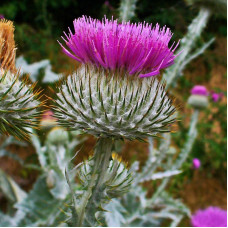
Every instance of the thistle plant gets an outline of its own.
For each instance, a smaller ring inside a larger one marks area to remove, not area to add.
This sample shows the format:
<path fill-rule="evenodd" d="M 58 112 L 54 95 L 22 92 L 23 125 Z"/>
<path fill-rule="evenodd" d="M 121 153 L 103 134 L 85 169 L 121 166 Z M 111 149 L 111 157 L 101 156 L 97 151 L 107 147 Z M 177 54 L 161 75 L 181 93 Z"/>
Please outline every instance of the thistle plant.
<path fill-rule="evenodd" d="M 40 165 L 34 164 L 26 166 L 39 170 L 41 174 L 31 191 L 27 194 L 10 178 L 0 170 L 0 187 L 3 192 L 14 204 L 10 216 L 0 213 L 0 223 L 4 226 L 57 226 L 60 222 L 59 218 L 70 226 L 100 226 L 105 225 L 114 226 L 159 226 L 165 218 L 171 220 L 171 226 L 176 226 L 185 215 L 190 216 L 190 211 L 178 200 L 173 199 L 168 193 L 164 191 L 171 177 L 180 173 L 182 164 L 187 159 L 197 134 L 196 125 L 198 120 L 199 110 L 206 107 L 208 103 L 206 95 L 202 88 L 194 88 L 188 103 L 194 108 L 187 139 L 176 160 L 176 149 L 170 146 L 172 137 L 167 133 L 171 131 L 171 125 L 176 121 L 175 108 L 167 94 L 162 83 L 155 76 L 159 74 L 161 70 L 171 66 L 164 76 L 168 81 L 167 87 L 176 80 L 187 63 L 204 51 L 213 40 L 210 41 L 191 55 L 192 48 L 203 30 L 210 16 L 214 6 L 211 0 L 206 1 L 212 3 L 212 7 L 206 8 L 199 4 L 201 9 L 199 14 L 193 22 L 185 39 L 181 43 L 184 50 L 178 61 L 178 65 L 173 65 L 174 61 L 178 55 L 173 54 L 179 43 L 168 46 L 172 35 L 168 28 L 150 25 L 146 23 L 132 24 L 126 21 L 133 17 L 137 0 L 122 0 L 120 7 L 120 19 L 124 22 L 119 24 L 116 20 L 109 20 L 105 18 L 102 22 L 84 17 L 78 19 L 74 21 L 75 32 L 70 31 L 64 39 L 67 49 L 61 44 L 64 53 L 81 63 L 78 69 L 64 81 L 57 94 L 57 98 L 53 99 L 55 116 L 60 126 L 72 131 L 79 130 L 97 137 L 97 142 L 93 155 L 70 171 L 66 167 L 73 155 L 75 147 L 80 142 L 76 139 L 72 139 L 71 134 L 62 128 L 55 128 L 48 134 L 43 146 L 37 135 L 32 135 L 30 139 L 36 151 Z M 28 86 L 27 80 L 19 80 L 20 75 L 15 66 L 15 46 L 13 36 L 13 27 L 11 23 L 4 21 L 0 26 L 0 133 L 11 134 L 19 138 L 27 137 L 30 131 L 26 127 L 36 127 L 39 104 L 37 100 L 39 93 L 33 93 L 34 86 Z M 118 139 L 143 140 L 148 137 L 149 144 L 149 158 L 140 171 L 138 162 L 133 163 L 131 168 L 117 156 L 112 153 L 115 149 L 114 144 Z M 48 82 L 59 79 L 57 75 L 52 72 L 48 60 L 29 65 L 22 59 L 25 67 L 24 72 L 35 72 L 30 79 L 37 81 L 38 69 L 45 68 L 45 77 L 43 82 Z M 151 198 L 146 197 L 146 192 L 139 183 L 152 180 L 162 179 L 161 184 Z M 158 148 L 154 148 L 153 138 L 162 134 Z M 5 152 L 5 147 L 9 144 L 5 143 L 0 148 L 1 154 Z M 75 174 L 78 174 L 79 184 L 74 182 Z M 66 187 L 65 176 L 70 189 Z M 59 208 L 64 209 L 63 214 Z M 190 1 L 201 2 L 200 0 Z"/>
<path fill-rule="evenodd" d="M 208 105 L 208 96 L 209 94 L 205 86 L 197 85 L 193 87 L 191 91 L 191 95 L 188 100 L 188 104 L 194 108 L 198 110 L 199 109 L 203 109 L 207 107 Z"/>
<path fill-rule="evenodd" d="M 31 134 L 30 141 L 34 148 L 38 158 L 39 164 L 36 162 L 28 162 L 16 157 L 14 153 L 10 153 L 9 148 L 8 150 L 9 145 L 27 146 L 27 142 L 18 141 L 12 136 L 8 137 L 0 147 L 0 156 L 8 156 L 20 162 L 23 167 L 39 171 L 39 175 L 31 190 L 29 192 L 25 192 L 16 182 L 1 170 L 0 171 L 0 190 L 8 200 L 7 205 L 10 210 L 6 213 L 0 210 L 0 226 L 29 227 L 46 226 L 57 227 L 65 218 L 63 211 L 70 202 L 71 197 L 69 189 L 66 182 L 64 174 L 66 165 L 75 153 L 75 147 L 79 145 L 84 139 L 84 138 L 76 136 L 81 132 L 68 132 L 61 128 L 53 128 L 46 136 L 43 143 L 40 138 L 35 134 Z M 72 185 L 74 189 L 79 189 L 80 185 L 72 181 Z"/>
<path fill-rule="evenodd" d="M 161 183 L 151 198 L 149 199 L 145 197 L 145 190 L 138 188 L 138 191 L 133 186 L 128 195 L 121 198 L 117 201 L 108 205 L 107 210 L 109 210 L 115 214 L 115 218 L 111 219 L 107 212 L 106 218 L 107 224 L 111 226 L 121 225 L 126 226 L 142 226 L 150 224 L 149 226 L 158 226 L 161 220 L 169 217 L 172 221 L 171 226 L 177 226 L 183 216 L 182 212 L 189 216 L 190 214 L 189 210 L 182 209 L 185 207 L 177 207 L 181 210 L 177 212 L 178 216 L 177 217 L 174 211 L 169 211 L 169 204 L 166 200 L 164 204 L 163 198 L 168 194 L 164 191 L 173 175 L 168 176 L 167 173 L 171 174 L 171 173 L 179 170 L 187 159 L 191 151 L 194 142 L 197 136 L 196 126 L 198 121 L 199 111 L 207 107 L 208 105 L 207 90 L 197 86 L 192 90 L 192 94 L 189 98 L 188 102 L 194 109 L 189 128 L 187 139 L 177 158 L 177 159 L 167 155 L 163 156 L 160 150 L 157 152 L 153 145 L 153 138 L 149 137 L 148 140 L 150 144 L 149 149 L 149 157 L 147 162 L 149 165 L 144 167 L 146 171 L 139 174 L 139 177 L 144 176 L 149 180 L 158 175 L 152 173 L 159 167 L 163 167 L 166 171 L 162 174 L 161 172 L 158 176 L 162 177 Z M 199 13 L 189 26 L 186 36 L 181 40 L 179 49 L 183 50 L 180 56 L 178 56 L 174 65 L 173 65 L 164 71 L 163 78 L 166 82 L 166 89 L 176 84 L 178 78 L 180 77 L 187 64 L 204 52 L 214 40 L 213 38 L 198 48 L 196 48 L 196 43 L 204 30 L 209 19 L 212 14 L 223 14 L 226 8 L 226 0 L 216 1 L 187 0 L 187 3 L 194 7 L 199 7 Z M 144 203 L 137 206 L 137 210 L 131 210 L 131 207 L 128 207 L 128 202 L 136 200 L 139 197 Z M 157 207 L 160 201 L 164 207 L 163 209 L 157 213 L 158 208 Z M 176 149 L 171 147 L 166 150 L 171 152 L 172 150 L 175 155 L 177 153 Z M 120 18 L 124 11 L 120 7 Z M 172 197 L 168 196 L 169 201 L 172 201 Z M 116 214 L 117 207 L 120 212 Z M 174 203 L 171 209 L 175 208 Z M 155 209 L 151 206 L 155 204 Z M 163 160 L 168 157 L 167 161 Z M 123 0 L 121 4 L 126 2 Z"/>
<path fill-rule="evenodd" d="M 41 112 L 37 111 L 37 110 L 41 103 L 37 101 L 39 96 L 39 92 L 34 92 L 34 85 L 31 86 L 27 85 L 26 80 L 20 80 L 19 77 L 20 73 L 16 70 L 15 63 L 15 52 L 16 50 L 14 40 L 14 28 L 12 22 L 4 20 L 1 20 L 0 23 L 0 134 L 12 135 L 20 139 L 27 138 L 29 131 L 25 128 L 30 127 L 37 127 L 38 122 L 37 118 Z"/>
<path fill-rule="evenodd" d="M 63 39 L 68 49 L 61 44 L 64 53 L 70 57 L 82 63 L 72 76 L 68 77 L 60 88 L 57 97 L 53 100 L 55 115 L 60 125 L 70 130 L 78 129 L 98 137 L 94 155 L 89 163 L 83 166 L 89 167 L 86 182 L 82 196 L 73 194 L 72 216 L 67 220 L 68 225 L 81 226 L 97 226 L 100 222 L 96 213 L 104 205 L 103 194 L 108 193 L 106 199 L 121 196 L 129 187 L 128 183 L 130 176 L 123 173 L 118 174 L 118 169 L 111 168 L 116 160 L 110 161 L 114 141 L 119 139 L 142 140 L 149 136 L 156 136 L 160 133 L 169 132 L 171 124 L 175 121 L 175 109 L 162 84 L 156 78 L 150 78 L 159 74 L 160 70 L 172 65 L 176 57 L 174 52 L 179 43 L 168 46 L 172 34 L 167 27 L 160 28 L 158 24 L 154 27 L 147 23 L 132 24 L 128 21 L 118 24 L 117 20 L 109 20 L 105 18 L 101 21 L 84 17 L 74 20 L 75 34 L 70 29 Z M 108 178 L 110 168 L 112 172 L 112 179 L 117 181 L 115 186 Z M 113 194 L 108 194 L 111 183 Z M 124 191 L 119 191 L 119 185 L 124 186 Z"/>
<path fill-rule="evenodd" d="M 139 171 L 139 162 L 135 161 L 131 166 L 131 169 L 133 180 L 130 190 L 127 194 L 109 203 L 105 208 L 108 212 L 105 213 L 106 224 L 113 227 L 120 226 L 161 226 L 162 223 L 169 220 L 172 227 L 177 227 L 184 216 L 188 216 L 190 218 L 191 214 L 189 209 L 179 200 L 172 197 L 166 190 L 167 185 L 172 177 L 181 173 L 181 169 L 184 162 L 186 162 L 196 138 L 197 134 L 197 125 L 199 113 L 205 105 L 199 108 L 199 102 L 197 102 L 191 106 L 195 109 L 194 110 L 192 115 L 186 142 L 185 142 L 178 155 L 177 154 L 178 150 L 171 146 L 171 138 L 170 134 L 163 135 L 163 139 L 161 139 L 157 148 L 154 145 L 154 140 L 151 136 L 149 139 L 149 154 L 146 162 Z M 158 179 L 162 180 L 151 197 L 147 197 L 148 194 L 146 190 L 142 188 L 139 184 L 145 181 L 154 181 Z M 194 94 L 198 94 L 198 96 L 204 96 L 208 94 L 206 88 L 202 86 L 195 86 L 190 93 Z M 199 168 L 200 164 L 199 160 L 194 159 L 193 169 Z"/>

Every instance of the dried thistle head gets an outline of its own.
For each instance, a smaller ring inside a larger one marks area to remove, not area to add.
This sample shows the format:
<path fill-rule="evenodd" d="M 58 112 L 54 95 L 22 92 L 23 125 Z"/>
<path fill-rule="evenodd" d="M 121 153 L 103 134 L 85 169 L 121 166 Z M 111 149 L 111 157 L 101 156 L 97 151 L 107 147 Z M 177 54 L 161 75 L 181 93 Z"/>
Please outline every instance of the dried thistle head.
<path fill-rule="evenodd" d="M 14 27 L 11 21 L 4 20 L 0 20 L 0 134 L 12 135 L 20 139 L 27 138 L 29 133 L 28 127 L 35 128 L 38 126 L 38 116 L 40 115 L 40 111 L 37 110 L 42 103 L 37 100 L 39 96 L 40 92 L 34 92 L 35 85 L 28 85 L 27 80 L 20 80 L 19 77 L 20 75 L 15 66 L 15 55 L 16 53 L 14 37 Z"/>
<path fill-rule="evenodd" d="M 18 74 L 13 74 L 2 69 L 0 69 L 0 134 L 12 135 L 20 139 L 27 139 L 29 132 L 26 128 L 36 128 L 38 125 L 38 118 L 41 113 L 37 110 L 42 104 L 37 100 L 39 97 L 39 92 L 34 92 L 34 86 L 28 86 L 25 81 L 21 81 Z"/>
<path fill-rule="evenodd" d="M 0 68 L 4 69 L 5 70 L 11 71 L 12 73 L 16 73 L 15 60 L 16 51 L 14 37 L 14 27 L 12 22 L 4 19 L 2 20 L 0 20 Z"/>

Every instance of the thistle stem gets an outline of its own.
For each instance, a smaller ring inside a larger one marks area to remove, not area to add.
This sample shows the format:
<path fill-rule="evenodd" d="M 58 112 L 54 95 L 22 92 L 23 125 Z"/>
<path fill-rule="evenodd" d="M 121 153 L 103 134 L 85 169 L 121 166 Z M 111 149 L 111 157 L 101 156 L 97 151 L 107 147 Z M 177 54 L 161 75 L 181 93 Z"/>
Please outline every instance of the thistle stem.
<path fill-rule="evenodd" d="M 94 225 L 90 222 L 95 220 L 95 213 L 94 202 L 96 202 L 99 197 L 96 197 L 98 196 L 100 191 L 105 180 L 104 179 L 106 173 L 109 165 L 109 160 L 111 156 L 113 140 L 109 138 L 100 138 L 97 143 L 95 147 L 94 159 L 94 163 L 92 172 L 89 185 L 87 190 L 83 196 L 78 218 L 78 222 L 77 226 L 84 226 L 84 220 L 86 219 L 89 224 Z"/>
<path fill-rule="evenodd" d="M 176 161 L 172 167 L 172 170 L 180 169 L 182 165 L 186 160 L 188 157 L 189 153 L 190 153 L 195 140 L 197 135 L 197 128 L 196 128 L 198 120 L 199 113 L 199 109 L 195 109 L 192 116 L 188 133 L 188 137 L 187 141 L 181 151 Z M 164 190 L 168 183 L 170 179 L 169 177 L 163 179 L 159 187 L 149 202 L 151 203 L 155 202 L 154 201 L 163 190 Z"/>
<path fill-rule="evenodd" d="M 181 54 L 177 57 L 176 62 L 175 64 L 167 69 L 163 75 L 163 78 L 166 82 L 166 89 L 173 85 L 181 74 L 181 71 L 184 69 L 188 62 L 187 63 L 185 62 L 186 58 L 190 55 L 195 45 L 196 41 L 201 35 L 202 32 L 206 26 L 211 14 L 210 10 L 206 8 L 201 8 L 197 16 L 188 27 L 188 31 L 187 33 L 181 41 L 180 44 L 179 50 L 182 50 Z"/>
<path fill-rule="evenodd" d="M 135 14 L 135 12 L 137 0 L 121 0 L 120 4 L 119 13 L 119 19 L 124 22 L 126 22 L 130 20 Z"/>

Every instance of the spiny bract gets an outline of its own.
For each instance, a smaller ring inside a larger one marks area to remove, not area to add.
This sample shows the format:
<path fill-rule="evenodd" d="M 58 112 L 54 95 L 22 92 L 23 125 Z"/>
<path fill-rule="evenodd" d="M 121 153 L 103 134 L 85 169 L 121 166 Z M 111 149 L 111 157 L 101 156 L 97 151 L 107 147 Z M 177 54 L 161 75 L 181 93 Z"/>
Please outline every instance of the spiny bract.
<path fill-rule="evenodd" d="M 124 162 L 122 162 L 114 153 L 113 157 L 113 160 L 110 161 L 107 171 L 104 177 L 104 182 L 105 190 L 104 195 L 110 199 L 111 198 L 119 197 L 121 196 L 129 190 L 132 181 L 132 177 L 131 173 L 127 168 Z M 87 188 L 90 182 L 90 175 L 92 175 L 93 168 L 94 162 L 94 157 L 93 157 L 88 160 L 88 161 L 84 162 L 82 166 L 80 167 L 79 176 L 80 181 L 83 183 L 84 188 Z"/>
<path fill-rule="evenodd" d="M 37 125 L 37 121 L 36 117 L 40 114 L 36 109 L 40 104 L 36 99 L 39 93 L 33 95 L 33 87 L 25 85 L 25 82 L 20 81 L 17 75 L 11 73 L 11 72 L 0 69 L 0 133 L 8 135 L 12 135 L 18 138 L 26 138 L 29 132 L 25 127 L 34 127 Z"/>
<path fill-rule="evenodd" d="M 80 214 L 83 209 L 85 198 L 88 197 L 87 191 L 94 191 L 95 197 L 90 197 L 89 201 L 86 206 L 84 223 L 82 225 L 85 227 L 91 226 L 93 227 L 97 226 L 101 226 L 102 222 L 100 220 L 102 216 L 102 212 L 104 211 L 103 207 L 113 198 L 121 196 L 129 190 L 132 180 L 131 171 L 127 169 L 125 163 L 120 161 L 116 156 L 113 156 L 113 160 L 109 162 L 108 168 L 104 175 L 103 180 L 99 188 L 96 190 L 96 185 L 99 179 L 99 175 L 102 170 L 100 167 L 95 168 L 96 165 L 94 156 L 90 158 L 86 161 L 82 163 L 78 171 L 78 176 L 81 183 L 82 189 L 75 192 L 75 206 L 72 205 L 67 213 L 67 217 L 65 222 L 71 226 L 74 226 L 71 223 L 74 218 L 79 219 Z M 91 181 L 91 177 L 95 178 L 93 183 Z M 98 170 L 94 173 L 94 168 Z"/>
<path fill-rule="evenodd" d="M 120 77 L 120 73 L 111 73 L 102 69 L 97 70 L 96 68 L 82 66 L 71 76 L 69 76 L 61 88 L 54 103 L 55 117 L 57 117 L 60 125 L 71 130 L 75 130 L 80 129 L 87 133 L 97 136 L 106 137 L 122 138 L 124 137 L 131 140 L 136 139 L 141 139 L 148 136 L 153 136 L 160 132 L 169 132 L 169 125 L 175 121 L 174 113 L 176 109 L 172 106 L 172 102 L 167 96 L 162 84 L 156 78 L 131 78 L 129 75 Z"/>

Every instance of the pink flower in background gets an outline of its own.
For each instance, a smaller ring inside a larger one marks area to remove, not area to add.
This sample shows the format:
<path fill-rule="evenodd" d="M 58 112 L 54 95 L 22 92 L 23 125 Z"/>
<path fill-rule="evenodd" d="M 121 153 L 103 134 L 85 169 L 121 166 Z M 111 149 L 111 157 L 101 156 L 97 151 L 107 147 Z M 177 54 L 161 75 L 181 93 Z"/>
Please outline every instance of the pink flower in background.
<path fill-rule="evenodd" d="M 126 70 L 131 75 L 136 74 L 140 77 L 148 77 L 158 75 L 162 69 L 174 64 L 174 59 L 178 56 L 173 54 L 179 43 L 179 41 L 176 45 L 172 44 L 171 47 L 168 47 L 172 34 L 169 28 L 164 27 L 162 28 L 157 24 L 153 28 L 152 25 L 145 22 L 136 24 L 137 23 L 123 22 L 119 24 L 117 20 L 109 20 L 105 18 L 101 21 L 84 16 L 81 18 L 75 19 L 73 23 L 75 32 L 73 33 L 69 28 L 69 34 L 64 33 L 66 37 L 65 39 L 62 37 L 70 51 L 61 44 L 64 53 L 70 57 L 84 64 L 93 64 L 99 67 L 101 66 L 106 69 L 113 70 Z"/>
<path fill-rule="evenodd" d="M 54 113 L 50 110 L 46 111 L 45 111 L 42 116 L 43 121 L 45 118 L 45 120 L 49 119 L 50 121 L 50 119 L 55 120 L 57 119 L 53 117 Z"/>
<path fill-rule="evenodd" d="M 211 207 L 213 206 L 209 207 L 204 210 L 198 210 L 191 218 L 191 222 L 194 227 L 227 227 L 227 211 L 225 210 L 223 210 L 217 207 Z"/>
<path fill-rule="evenodd" d="M 212 92 L 211 95 L 212 100 L 215 102 L 217 102 L 222 98 L 223 94 L 222 93 L 218 93 Z"/>
<path fill-rule="evenodd" d="M 54 113 L 50 110 L 46 111 L 45 111 L 42 116 L 41 123 L 40 123 L 42 128 L 49 128 L 53 127 L 57 124 L 56 122 L 57 120 L 54 116 L 53 118 Z"/>
<path fill-rule="evenodd" d="M 191 93 L 191 94 L 196 95 L 208 96 L 209 94 L 205 86 L 200 85 L 196 85 L 192 88 Z"/>
<path fill-rule="evenodd" d="M 3 19 L 4 19 L 4 15 L 2 14 L 0 14 L 0 20 Z"/>
<path fill-rule="evenodd" d="M 195 169 L 199 169 L 201 165 L 201 163 L 199 159 L 198 158 L 194 158 L 192 161 L 193 167 Z"/>

